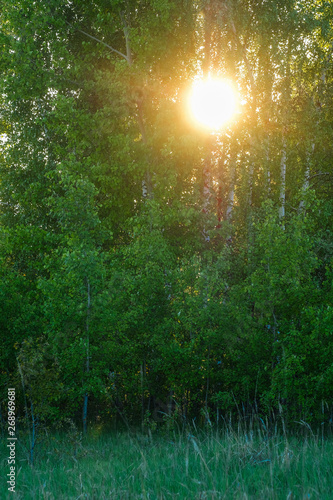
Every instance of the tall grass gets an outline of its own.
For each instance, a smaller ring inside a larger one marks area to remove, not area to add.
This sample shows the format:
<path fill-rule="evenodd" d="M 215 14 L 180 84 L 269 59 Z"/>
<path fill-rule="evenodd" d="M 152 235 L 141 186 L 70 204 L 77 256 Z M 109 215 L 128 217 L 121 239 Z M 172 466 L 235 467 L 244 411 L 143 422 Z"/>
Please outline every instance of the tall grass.
<path fill-rule="evenodd" d="M 268 435 L 263 423 L 261 428 L 245 430 L 239 426 L 236 430 L 227 425 L 223 431 L 208 430 L 204 432 L 193 429 L 182 432 L 135 434 L 127 432 L 106 434 L 93 431 L 83 441 L 75 429 L 63 434 L 45 435 L 36 446 L 35 466 L 29 465 L 29 454 L 24 445 L 25 437 L 21 435 L 17 444 L 17 464 L 16 493 L 8 493 L 6 484 L 7 464 L 6 442 L 1 441 L 1 473 L 0 498 L 29 500 L 46 499 L 66 500 L 93 499 L 211 499 L 253 499 L 257 500 L 292 499 L 310 499 L 331 500 L 333 496 L 333 439 L 314 435 L 304 424 L 304 436 Z"/>

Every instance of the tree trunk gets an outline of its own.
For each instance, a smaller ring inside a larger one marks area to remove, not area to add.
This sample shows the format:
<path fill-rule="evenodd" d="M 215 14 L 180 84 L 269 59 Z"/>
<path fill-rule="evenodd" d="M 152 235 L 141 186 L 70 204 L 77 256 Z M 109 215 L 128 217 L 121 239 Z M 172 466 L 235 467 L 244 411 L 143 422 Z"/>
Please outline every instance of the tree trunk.
<path fill-rule="evenodd" d="M 89 321 L 91 305 L 90 284 L 89 279 L 87 279 L 87 301 L 86 324 L 86 335 L 87 335 L 86 339 L 87 343 L 86 354 L 86 373 L 89 373 L 90 367 L 90 362 L 89 339 Z M 83 407 L 83 434 L 86 434 L 87 430 L 87 421 L 88 399 L 89 395 L 87 390 L 84 396 Z"/>
<path fill-rule="evenodd" d="M 280 194 L 279 199 L 280 203 L 279 212 L 279 217 L 283 227 L 284 229 L 284 225 L 283 220 L 285 216 L 285 212 L 286 190 L 286 141 L 287 140 L 283 139 L 283 143 L 282 150 L 280 168 Z"/>
<path fill-rule="evenodd" d="M 125 39 L 126 47 L 126 58 L 130 68 L 133 64 L 133 60 L 130 39 L 130 26 L 129 15 L 122 12 L 120 14 L 123 26 L 123 31 Z M 147 168 L 144 179 L 142 181 L 142 198 L 152 199 L 152 188 L 150 168 L 149 164 L 149 160 L 147 157 Z M 141 135 L 142 141 L 145 145 L 147 143 L 146 130 L 143 117 L 142 102 L 138 99 L 136 103 L 137 109 L 137 121 Z"/>
<path fill-rule="evenodd" d="M 209 150 L 204 161 L 202 176 L 203 174 L 203 189 L 202 194 L 203 198 L 202 207 L 202 211 L 205 215 L 209 212 L 211 197 L 211 149 L 209 146 Z M 205 223 L 202 231 L 205 241 L 209 241 L 210 239 L 207 233 Z"/>
<path fill-rule="evenodd" d="M 144 430 L 145 410 L 145 388 L 144 390 L 145 375 L 146 367 L 145 358 L 144 358 L 140 366 L 140 375 L 141 395 L 141 417 L 142 423 L 141 421 L 142 430 Z"/>
<path fill-rule="evenodd" d="M 208 1 L 204 9 L 205 13 L 204 36 L 204 60 L 202 66 L 203 74 L 204 79 L 209 76 L 211 59 L 211 43 L 213 14 L 212 13 L 212 6 L 210 1 Z"/>
<path fill-rule="evenodd" d="M 270 197 L 271 193 L 271 174 L 269 164 L 270 166 L 270 156 L 269 145 L 268 143 L 266 152 L 267 168 L 267 189 L 268 197 Z"/>
<path fill-rule="evenodd" d="M 226 213 L 226 219 L 231 221 L 234 202 L 235 186 L 236 168 L 235 164 L 231 158 L 230 175 L 230 180 L 228 198 Z"/>
<path fill-rule="evenodd" d="M 252 162 L 251 163 L 249 167 L 249 171 L 248 188 L 248 204 L 250 208 L 252 205 L 253 199 L 253 180 L 254 166 Z"/>
<path fill-rule="evenodd" d="M 304 196 L 305 194 L 309 188 L 310 183 L 309 178 L 310 180 L 310 172 L 311 154 L 313 154 L 314 149 L 315 145 L 313 142 L 311 146 L 311 151 L 307 152 L 306 159 L 306 167 L 305 172 L 303 185 L 302 190 Z M 302 199 L 299 204 L 299 211 L 303 210 L 305 207 L 305 203 L 304 199 Z"/>

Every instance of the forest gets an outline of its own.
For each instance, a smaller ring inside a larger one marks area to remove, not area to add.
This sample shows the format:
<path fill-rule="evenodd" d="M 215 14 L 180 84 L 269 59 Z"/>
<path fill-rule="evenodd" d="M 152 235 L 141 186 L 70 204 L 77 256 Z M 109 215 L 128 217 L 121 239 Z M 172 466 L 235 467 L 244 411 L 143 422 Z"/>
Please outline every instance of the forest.
<path fill-rule="evenodd" d="M 16 388 L 16 418 L 32 427 L 72 421 L 82 432 L 117 421 L 123 426 L 154 429 L 172 421 L 181 427 L 189 424 L 214 426 L 226 419 L 254 418 L 279 427 L 305 422 L 313 428 L 330 429 L 333 421 L 333 200 L 333 3 L 329 0 L 48 0 L 1 0 L 0 39 L 0 249 L 1 421 L 6 422 L 8 388 Z M 193 123 L 186 104 L 192 83 L 207 76 L 228 80 L 237 93 L 237 111 L 229 122 L 214 132 Z"/>

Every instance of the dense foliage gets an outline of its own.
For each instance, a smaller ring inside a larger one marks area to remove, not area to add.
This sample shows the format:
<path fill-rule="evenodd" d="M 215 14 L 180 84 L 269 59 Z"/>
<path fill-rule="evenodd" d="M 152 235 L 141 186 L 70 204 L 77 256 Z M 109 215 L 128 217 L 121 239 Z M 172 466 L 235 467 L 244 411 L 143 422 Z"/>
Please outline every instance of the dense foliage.
<path fill-rule="evenodd" d="M 30 407 L 40 420 L 53 422 L 65 417 L 83 418 L 83 426 L 99 417 L 106 421 L 117 415 L 127 422 L 146 422 L 172 413 L 184 421 L 202 414 L 210 421 L 217 415 L 235 411 L 284 416 L 285 421 L 332 422 L 333 414 L 332 161 L 333 5 L 330 1 L 250 0 L 193 2 L 188 0 L 7 1 L 1 1 L 1 58 L 0 263 L 1 404 L 5 405 L 7 386 L 22 387 L 21 412 Z M 196 128 L 186 116 L 186 94 L 195 76 L 210 73 L 232 80 L 240 95 L 239 114 L 227 128 L 214 135 Z"/>

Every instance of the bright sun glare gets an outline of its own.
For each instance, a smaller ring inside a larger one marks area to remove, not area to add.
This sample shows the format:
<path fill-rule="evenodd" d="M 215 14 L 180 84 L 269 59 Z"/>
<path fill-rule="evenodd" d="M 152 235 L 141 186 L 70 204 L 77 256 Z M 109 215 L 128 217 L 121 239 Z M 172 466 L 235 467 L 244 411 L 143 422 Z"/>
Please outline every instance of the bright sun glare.
<path fill-rule="evenodd" d="M 218 130 L 232 118 L 236 110 L 236 98 L 234 90 L 228 82 L 220 79 L 208 79 L 195 82 L 192 89 L 189 99 L 190 110 L 194 120 L 206 128 L 213 130 Z"/>

